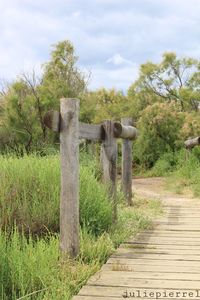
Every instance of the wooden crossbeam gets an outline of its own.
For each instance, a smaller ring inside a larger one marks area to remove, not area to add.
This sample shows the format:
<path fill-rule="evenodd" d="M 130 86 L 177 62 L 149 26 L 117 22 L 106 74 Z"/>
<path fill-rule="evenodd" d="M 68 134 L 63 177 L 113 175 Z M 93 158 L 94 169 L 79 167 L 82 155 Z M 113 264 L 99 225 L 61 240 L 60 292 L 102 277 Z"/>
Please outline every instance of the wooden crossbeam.
<path fill-rule="evenodd" d="M 86 139 L 96 141 L 101 141 L 105 139 L 104 131 L 103 128 L 103 124 L 100 124 L 96 125 L 79 122 L 79 139 Z M 127 126 L 123 125 L 119 122 L 113 122 L 113 133 L 115 138 L 120 138 L 125 139 L 134 140 L 138 137 L 138 132 L 136 128 L 132 126 Z M 55 132 L 60 132 L 61 130 L 61 114 L 57 111 L 52 110 L 46 113 L 43 120 L 44 120 L 44 124 L 50 129 Z"/>
<path fill-rule="evenodd" d="M 103 138 L 103 130 L 102 125 L 95 125 L 79 122 L 79 139 L 85 139 L 97 141 L 101 141 Z M 44 117 L 44 124 L 50 129 L 55 132 L 60 132 L 61 130 L 61 114 L 57 111 L 50 111 L 46 113 Z"/>
<path fill-rule="evenodd" d="M 194 148 L 195 146 L 200 145 L 200 136 L 197 137 L 192 139 L 189 139 L 184 142 L 184 144 L 185 148 L 189 150 L 190 149 Z"/>
<path fill-rule="evenodd" d="M 137 138 L 138 134 L 138 132 L 136 128 L 132 126 L 126 126 L 122 124 L 119 122 L 114 122 L 114 136 L 117 138 L 121 138 L 125 139 L 134 140 Z"/>
<path fill-rule="evenodd" d="M 86 139 L 96 141 L 101 141 L 103 138 L 103 132 L 102 125 L 93 125 L 85 123 L 79 122 L 79 138 L 82 139 Z"/>

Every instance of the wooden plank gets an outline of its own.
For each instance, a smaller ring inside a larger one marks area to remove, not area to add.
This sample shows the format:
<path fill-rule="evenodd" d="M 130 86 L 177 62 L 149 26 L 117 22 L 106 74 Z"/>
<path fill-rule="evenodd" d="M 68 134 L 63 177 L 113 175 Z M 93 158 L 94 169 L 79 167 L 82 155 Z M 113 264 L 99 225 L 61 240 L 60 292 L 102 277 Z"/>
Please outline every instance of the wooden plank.
<path fill-rule="evenodd" d="M 152 236 L 147 238 L 137 237 L 139 238 L 135 239 L 135 243 L 139 243 L 140 245 L 140 241 L 142 243 L 148 242 L 146 243 L 157 244 L 155 243 L 162 244 L 171 244 L 176 243 L 176 245 L 196 245 L 200 246 L 200 240 L 198 237 L 194 237 L 193 239 L 181 237 L 180 238 L 176 237 L 172 238 L 165 237 L 159 236 L 161 237 Z M 129 239 L 128 241 L 130 241 Z"/>
<path fill-rule="evenodd" d="M 175 243 L 167 244 L 158 244 L 154 243 L 149 244 L 149 243 L 144 244 L 136 243 L 126 243 L 128 242 L 121 244 L 120 248 L 127 248 L 142 249 L 164 249 L 168 250 L 172 249 L 181 250 L 199 250 L 200 252 L 200 245 L 198 246 L 197 244 L 196 246 L 186 245 L 180 244 L 182 245 L 176 245 Z"/>
<path fill-rule="evenodd" d="M 122 144 L 122 192 L 123 192 L 128 206 L 132 206 L 133 205 L 132 198 L 132 141 L 127 139 L 123 139 Z M 122 118 L 121 121 L 122 125 L 127 126 L 132 125 L 132 118 Z"/>
<path fill-rule="evenodd" d="M 84 139 L 96 141 L 101 141 L 102 139 L 102 125 L 96 125 L 88 124 L 80 122 L 79 123 L 79 129 L 80 127 L 79 137 L 80 139 Z"/>
<path fill-rule="evenodd" d="M 87 296 L 82 295 L 76 296 L 73 297 L 73 300 L 118 300 L 124 298 L 134 298 L 134 300 L 141 300 L 141 296 L 140 298 L 133 297 L 133 291 L 130 291 L 130 296 L 127 297 L 126 295 L 126 291 L 125 290 L 123 294 L 117 297 L 112 297 L 104 295 L 102 296 L 98 296 L 94 295 L 90 296 L 86 295 Z M 157 297 L 159 296 L 159 299 L 170 299 L 165 297 L 167 296 L 160 297 L 160 294 L 163 292 L 159 292 L 157 291 Z M 184 300 L 195 299 L 194 297 L 192 298 L 188 296 L 188 298 L 186 297 L 183 298 L 179 297 L 178 298 L 180 300 Z M 151 294 L 149 293 L 149 297 L 146 297 L 145 298 L 146 300 L 155 299 L 157 299 L 156 298 L 150 297 Z M 173 291 L 175 297 L 176 294 L 181 292 L 177 290 L 177 292 L 176 293 L 174 292 Z M 173 298 L 170 297 L 171 300 L 177 300 L 177 298 Z M 152 291 L 151 293 L 155 294 L 156 292 L 156 291 Z M 184 292 L 187 294 L 188 295 L 188 292 Z M 179 294 L 177 294 L 177 295 L 181 295 Z M 135 293 L 137 293 L 136 291 Z M 196 299 L 198 299 L 197 297 Z"/>
<path fill-rule="evenodd" d="M 118 300 L 124 298 L 133 298 L 136 300 L 141 300 L 141 296 L 140 298 L 136 298 L 133 294 L 134 292 L 136 295 L 137 291 L 129 291 L 129 294 L 126 290 L 121 296 L 116 297 L 104 296 L 98 296 L 94 295 L 90 296 L 86 295 L 87 296 L 77 296 L 73 297 L 73 300 Z M 158 292 L 157 289 L 155 292 L 155 290 L 151 292 L 149 292 L 149 297 L 146 297 L 144 298 L 148 300 L 153 299 L 166 299 L 177 300 L 177 298 L 168 298 L 165 296 L 159 296 L 162 295 L 163 291 Z M 189 297 L 189 293 L 188 291 L 181 297 L 179 296 L 178 299 L 180 300 L 184 300 L 195 299 L 194 296 L 193 298 Z M 170 292 L 174 294 L 174 296 L 179 295 L 180 295 L 181 292 L 177 290 L 177 291 L 174 290 Z M 154 297 L 150 297 L 151 295 L 155 295 Z M 187 295 L 186 298 L 184 295 Z M 193 293 L 193 292 L 194 291 L 190 292 Z M 198 299 L 200 298 L 195 298 Z"/>
<path fill-rule="evenodd" d="M 134 253 L 134 251 L 121 249 L 117 252 L 115 253 L 110 257 L 116 258 L 120 258 L 118 257 L 125 258 L 130 258 L 135 260 L 138 259 L 142 258 L 145 260 L 150 259 L 161 260 L 186 261 L 192 261 L 195 263 L 196 261 L 200 261 L 200 256 L 198 255 L 176 255 L 171 254 L 171 255 L 155 253 L 156 254 L 151 253 L 153 254 L 143 253 L 145 254 L 139 253 Z"/>
<path fill-rule="evenodd" d="M 184 217 L 180 218 L 174 217 L 170 217 L 168 218 L 156 219 L 155 224 L 156 222 L 156 224 L 160 222 L 160 223 L 165 222 L 171 222 L 179 224 L 194 224 L 194 225 L 196 224 L 200 226 L 200 220 L 199 218 L 195 218 L 191 219 L 193 218 Z"/>
<path fill-rule="evenodd" d="M 163 225 L 161 224 L 159 225 L 159 229 L 166 229 L 170 231 L 183 231 L 188 232 L 192 231 L 199 232 L 200 234 L 200 227 L 189 225 L 188 226 L 184 225 Z M 157 226 L 155 224 L 155 228 L 158 228 Z"/>
<path fill-rule="evenodd" d="M 79 124 L 78 120 L 79 112 L 79 100 L 75 99 L 61 99 L 61 119 L 60 142 L 61 166 L 61 188 L 60 211 L 60 248 L 63 254 L 70 255 L 70 257 L 76 257 L 79 252 Z"/>
<path fill-rule="evenodd" d="M 168 231 L 156 230 L 155 232 L 151 231 L 149 233 L 145 231 L 135 236 L 139 237 L 137 236 L 142 236 L 144 233 L 146 236 L 150 236 L 154 235 L 158 237 L 160 236 L 165 237 L 177 237 L 175 236 L 180 237 L 200 237 L 199 232 L 189 232 L 175 231 L 171 232 L 173 231 Z"/>
<path fill-rule="evenodd" d="M 132 281 L 134 285 L 135 280 L 139 279 L 158 280 L 163 280 L 178 281 L 176 280 L 185 281 L 191 281 L 195 282 L 195 281 L 199 282 L 199 278 L 200 278 L 199 274 L 193 273 L 185 273 L 179 272 L 179 273 L 174 270 L 171 270 L 174 272 L 164 272 L 166 273 L 160 272 L 148 272 L 120 271 L 109 271 L 105 270 L 100 272 L 94 276 L 92 276 L 88 282 L 89 285 L 96 284 L 97 281 L 101 280 L 105 282 L 110 279 L 113 282 L 117 281 L 123 278 L 124 281 L 130 281 L 131 283 L 131 279 L 135 279 L 133 280 Z"/>
<path fill-rule="evenodd" d="M 142 257 L 135 259 L 128 258 L 121 256 L 123 257 L 110 257 L 107 262 L 109 264 L 118 264 L 131 265 L 129 266 L 135 265 L 139 265 L 143 264 L 148 265 L 152 265 L 167 266 L 165 265 L 172 266 L 194 266 L 199 267 L 200 265 L 200 261 L 184 260 L 173 260 L 169 259 L 163 260 L 157 260 L 155 256 L 151 257 L 153 258 L 148 258 L 144 260 L 144 257 L 140 256 Z"/>
<path fill-rule="evenodd" d="M 200 236 L 186 236 L 182 235 L 180 236 L 176 235 L 170 236 L 162 236 L 156 235 L 158 236 L 153 236 L 145 234 L 140 234 L 134 238 L 134 241 L 143 241 L 147 240 L 149 242 L 153 240 L 164 241 L 172 241 L 170 242 L 179 241 L 189 241 L 200 242 Z"/>
<path fill-rule="evenodd" d="M 156 247 L 154 248 L 150 248 L 150 245 L 148 248 L 144 248 L 120 247 L 120 249 L 129 249 L 134 252 L 132 253 L 143 254 L 147 253 L 150 254 L 164 254 L 168 255 L 173 254 L 189 255 L 200 255 L 200 247 L 198 247 L 198 249 L 165 249 L 169 247 L 161 248 Z"/>
<path fill-rule="evenodd" d="M 146 265 L 145 262 L 144 262 L 140 264 L 134 264 L 134 263 L 131 265 L 127 263 L 122 264 L 115 262 L 117 263 L 108 263 L 104 265 L 103 264 L 102 271 L 107 270 L 113 271 L 114 272 L 123 271 L 123 270 L 127 272 L 153 272 L 170 273 L 174 271 L 178 273 L 187 273 L 185 274 L 191 273 L 200 274 L 200 265 L 198 266 L 193 265 L 189 266 L 185 266 L 181 265 L 181 266 L 172 265 L 153 265 L 155 264 L 149 265 L 151 264 Z"/>
<path fill-rule="evenodd" d="M 199 287 L 199 281 L 195 281 L 175 280 L 167 280 L 161 279 L 163 280 L 151 279 L 137 279 L 131 280 L 133 279 L 127 279 L 122 277 L 118 277 L 113 279 L 112 277 L 103 276 L 98 279 L 98 280 L 91 282 L 93 283 L 89 285 L 98 286 L 109 286 L 116 287 L 121 286 L 121 287 L 142 288 L 150 288 L 155 289 L 159 288 L 168 289 L 177 289 L 177 287 L 181 289 L 185 288 L 190 289 L 198 289 Z"/>
<path fill-rule="evenodd" d="M 113 133 L 113 122 L 109 120 L 108 120 L 103 123 L 103 131 L 104 131 L 102 144 L 101 153 L 102 158 L 103 176 L 103 182 L 107 185 L 108 185 L 109 190 L 111 199 L 113 202 L 113 221 L 115 222 L 117 218 L 117 201 L 116 197 L 117 179 L 117 143 Z"/>

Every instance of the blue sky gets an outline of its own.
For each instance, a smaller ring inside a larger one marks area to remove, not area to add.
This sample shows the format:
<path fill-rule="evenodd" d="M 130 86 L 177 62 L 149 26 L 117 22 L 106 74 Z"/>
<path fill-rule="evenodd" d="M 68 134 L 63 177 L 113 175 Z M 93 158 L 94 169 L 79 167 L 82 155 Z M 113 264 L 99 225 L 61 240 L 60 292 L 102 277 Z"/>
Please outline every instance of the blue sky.
<path fill-rule="evenodd" d="M 150 60 L 157 62 L 161 59 L 162 53 L 166 51 L 174 51 L 181 56 L 200 57 L 200 0 L 81 0 L 0 0 L 0 79 L 13 80 L 17 74 L 35 69 L 40 75 L 41 71 L 40 65 L 49 59 L 49 53 L 51 49 L 51 45 L 68 38 L 74 44 L 79 60 L 79 67 L 83 70 L 92 72 L 89 87 L 93 89 L 102 87 L 122 89 L 126 91 L 132 82 L 137 78 L 140 64 Z"/>

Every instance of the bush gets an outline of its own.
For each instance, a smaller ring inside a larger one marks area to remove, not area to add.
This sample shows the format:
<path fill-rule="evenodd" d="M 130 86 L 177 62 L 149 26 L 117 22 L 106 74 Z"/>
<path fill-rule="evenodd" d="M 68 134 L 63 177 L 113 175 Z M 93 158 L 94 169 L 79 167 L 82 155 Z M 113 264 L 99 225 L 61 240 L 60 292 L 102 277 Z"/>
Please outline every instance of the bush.
<path fill-rule="evenodd" d="M 180 131 L 184 119 L 184 115 L 178 112 L 177 108 L 175 103 L 171 102 L 172 103 L 156 103 L 152 105 L 147 107 L 143 112 L 141 117 L 138 122 L 139 136 L 135 144 L 135 154 L 136 160 L 143 164 L 148 168 L 153 166 L 156 161 L 166 152 L 175 152 L 180 146 Z"/>
<path fill-rule="evenodd" d="M 185 188 L 192 190 L 195 196 L 200 196 L 200 149 L 197 147 L 190 152 L 189 152 L 185 150 L 180 151 L 177 155 L 177 163 L 175 171 L 173 172 L 168 180 L 168 183 L 169 187 L 179 193 L 183 192 Z"/>
<path fill-rule="evenodd" d="M 148 172 L 147 173 L 148 176 L 166 176 L 170 173 L 176 169 L 178 161 L 179 156 L 179 152 L 174 152 L 176 153 L 170 152 L 166 152 L 168 153 L 163 154 L 156 162 L 152 169 Z"/>
<path fill-rule="evenodd" d="M 60 175 L 59 160 L 57 155 L 42 157 L 33 155 L 20 158 L 9 156 L 0 156 L 0 167 L 1 171 L 0 180 L 0 228 L 8 228 L 16 224 L 18 228 L 30 232 L 40 234 L 47 231 L 56 232 L 59 230 L 59 209 L 60 187 Z M 95 178 L 95 166 L 92 162 L 90 166 L 82 165 L 80 172 L 80 220 L 82 225 L 90 227 L 91 232 L 98 234 L 108 229 L 112 220 L 112 213 L 111 202 L 108 198 L 105 187 Z"/>

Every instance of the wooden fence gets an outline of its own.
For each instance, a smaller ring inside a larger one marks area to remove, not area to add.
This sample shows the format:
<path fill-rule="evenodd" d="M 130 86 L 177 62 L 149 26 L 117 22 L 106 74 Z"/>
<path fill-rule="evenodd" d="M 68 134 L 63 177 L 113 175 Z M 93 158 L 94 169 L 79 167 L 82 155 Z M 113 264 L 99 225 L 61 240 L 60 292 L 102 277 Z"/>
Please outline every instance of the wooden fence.
<path fill-rule="evenodd" d="M 117 187 L 117 138 L 122 138 L 122 190 L 127 200 L 128 205 L 132 205 L 132 142 L 137 136 L 137 129 L 133 127 L 131 118 L 122 118 L 121 123 L 107 120 L 101 124 L 97 125 L 88 124 L 79 122 L 79 99 L 61 99 L 60 104 L 60 112 L 54 111 L 50 111 L 45 115 L 44 120 L 46 126 L 55 132 L 59 132 L 60 136 L 61 171 L 61 187 L 60 210 L 60 250 L 71 257 L 76 257 L 79 252 L 79 139 L 84 139 L 99 142 L 101 143 L 101 156 L 103 172 L 103 180 L 109 187 L 110 197 L 113 202 L 113 222 L 115 222 L 117 217 L 116 189 Z"/>

